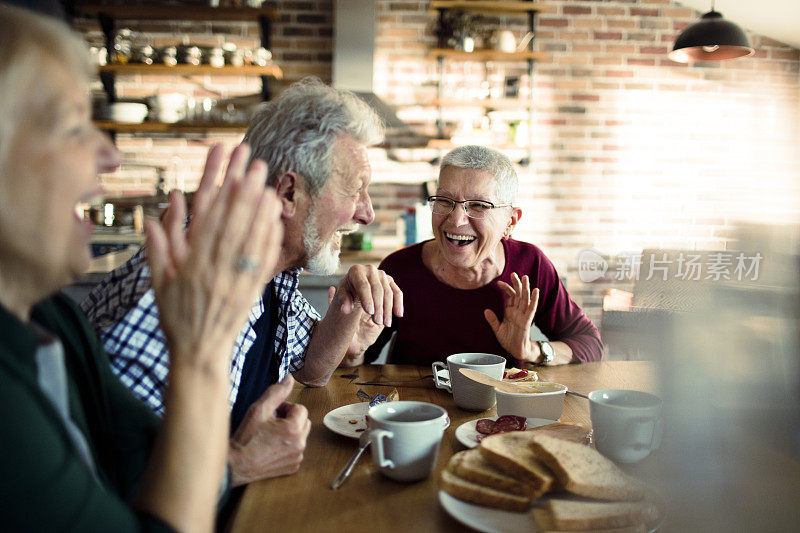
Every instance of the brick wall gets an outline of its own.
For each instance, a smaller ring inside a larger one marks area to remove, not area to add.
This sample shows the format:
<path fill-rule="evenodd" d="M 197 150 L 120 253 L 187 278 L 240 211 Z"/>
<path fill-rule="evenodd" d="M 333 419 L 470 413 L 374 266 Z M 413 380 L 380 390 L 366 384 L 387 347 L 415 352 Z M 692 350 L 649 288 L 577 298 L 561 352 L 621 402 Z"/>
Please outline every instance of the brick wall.
<path fill-rule="evenodd" d="M 597 319 L 603 291 L 612 286 L 630 287 L 631 281 L 617 282 L 613 261 L 618 252 L 654 247 L 689 249 L 725 249 L 738 221 L 795 222 L 800 218 L 800 162 L 796 148 L 800 139 L 800 53 L 784 44 L 748 33 L 757 52 L 753 57 L 729 62 L 686 65 L 671 62 L 666 55 L 679 31 L 700 17 L 699 13 L 666 0 L 631 1 L 549 1 L 538 19 L 535 50 L 549 53 L 549 58 L 537 62 L 534 77 L 533 165 L 520 169 L 520 199 L 524 214 L 515 236 L 539 244 L 566 274 L 571 294 Z M 405 119 L 433 124 L 435 109 L 426 103 L 435 97 L 438 72 L 434 61 L 426 58 L 426 49 L 435 45 L 433 13 L 424 18 L 428 2 L 378 0 L 380 26 L 376 67 L 376 90 L 392 102 L 407 105 Z M 445 68 L 445 96 L 457 96 L 461 77 L 468 88 L 504 75 L 523 73 L 523 87 L 527 82 L 524 65 L 490 64 L 483 79 L 483 65 L 450 63 Z M 577 252 L 590 246 L 613 260 L 607 276 L 592 284 L 582 284 L 577 275 Z M 526 17 L 488 17 L 485 24 L 513 30 L 518 39 L 527 31 Z"/>
<path fill-rule="evenodd" d="M 701 15 L 667 0 L 597 1 L 547 1 L 538 22 L 534 49 L 550 55 L 536 64 L 534 79 L 533 163 L 520 171 L 520 204 L 525 212 L 515 237 L 539 244 L 566 275 L 571 294 L 597 320 L 602 292 L 610 286 L 631 286 L 613 279 L 613 268 L 601 281 L 583 285 L 577 275 L 576 255 L 582 248 L 593 247 L 612 260 L 619 252 L 653 247 L 725 249 L 738 221 L 797 222 L 799 213 L 800 157 L 796 148 L 800 139 L 800 52 L 775 41 L 749 33 L 757 55 L 731 62 L 688 65 L 672 63 L 666 56 L 678 32 Z M 429 1 L 376 0 L 378 23 L 375 64 L 375 92 L 390 102 L 401 106 L 399 115 L 424 131 L 434 132 L 437 65 L 426 53 L 436 42 L 433 31 L 436 16 L 428 12 Z M 282 15 L 275 27 L 273 54 L 290 79 L 309 72 L 330 80 L 331 1 L 301 2 L 272 2 Z M 147 138 L 119 135 L 119 146 L 134 159 L 164 163 L 171 185 L 193 189 L 209 138 Z M 488 92 L 507 75 L 521 75 L 523 99 L 529 92 L 526 64 L 494 64 L 484 65 L 446 62 L 446 95 L 473 98 Z M 405 182 L 435 177 L 435 168 L 424 162 L 438 155 L 433 150 L 370 154 L 377 178 Z M 395 218 L 420 190 L 416 185 L 375 184 L 371 190 L 377 209 L 376 233 L 390 232 Z M 130 192 L 152 189 L 154 178 L 140 171 L 124 171 L 106 181 L 111 190 Z M 519 39 L 527 30 L 525 17 L 489 17 L 485 26 L 511 29 Z M 163 86 L 165 79 L 133 79 L 120 84 L 122 91 L 140 95 Z M 452 123 L 482 120 L 478 111 L 461 108 L 450 110 L 445 118 Z M 253 90 L 248 81 L 216 80 L 227 93 Z M 237 39 L 253 39 L 258 34 L 253 24 L 234 27 Z M 194 25 L 194 35 L 214 38 L 216 26 Z M 240 136 L 221 136 L 226 144 L 233 145 Z M 162 33 L 177 33 L 171 22 Z M 527 113 L 511 109 L 513 119 Z"/>

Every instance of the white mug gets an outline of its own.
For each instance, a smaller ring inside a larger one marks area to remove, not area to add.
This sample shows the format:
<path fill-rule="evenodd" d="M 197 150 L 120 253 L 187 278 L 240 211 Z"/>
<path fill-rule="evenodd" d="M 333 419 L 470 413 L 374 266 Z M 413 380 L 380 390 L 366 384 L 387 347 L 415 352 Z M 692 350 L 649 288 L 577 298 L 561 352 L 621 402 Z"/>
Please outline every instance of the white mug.
<path fill-rule="evenodd" d="M 447 359 L 447 367 L 449 374 L 449 380 L 442 379 L 437 373 L 437 369 L 445 369 L 445 363 L 437 361 L 432 364 L 435 387 L 447 390 L 453 394 L 454 400 L 458 406 L 466 410 L 477 411 L 483 411 L 495 406 L 496 398 L 494 387 L 478 383 L 466 377 L 460 373 L 459 368 L 467 368 L 476 370 L 498 379 L 502 379 L 506 361 L 503 357 L 497 355 L 484 353 L 458 353 L 450 355 Z"/>
<path fill-rule="evenodd" d="M 630 463 L 642 460 L 659 447 L 663 430 L 662 411 L 662 401 L 659 397 L 640 391 L 608 389 L 590 392 L 589 396 L 590 402 L 590 415 L 592 423 L 595 446 L 604 455 L 617 462 Z"/>
<path fill-rule="evenodd" d="M 450 421 L 446 410 L 438 405 L 416 401 L 397 401 L 378 404 L 369 409 L 369 430 L 373 461 L 387 477 L 400 481 L 412 481 L 427 478 L 431 473 L 435 465 L 444 431 L 449 425 Z"/>

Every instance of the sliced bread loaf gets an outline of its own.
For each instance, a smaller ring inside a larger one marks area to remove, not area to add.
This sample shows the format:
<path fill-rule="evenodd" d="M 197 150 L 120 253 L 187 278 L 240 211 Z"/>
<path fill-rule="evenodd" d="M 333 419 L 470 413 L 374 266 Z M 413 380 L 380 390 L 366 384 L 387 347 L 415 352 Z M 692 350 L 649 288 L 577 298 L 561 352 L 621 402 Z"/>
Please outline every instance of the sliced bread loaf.
<path fill-rule="evenodd" d="M 529 443 L 532 454 L 548 467 L 555 475 L 560 483 L 567 491 L 579 495 L 603 500 L 626 501 L 641 500 L 644 496 L 644 489 L 642 485 L 625 474 L 610 460 L 591 447 L 545 435 L 534 435 Z"/>
<path fill-rule="evenodd" d="M 483 457 L 489 462 L 507 474 L 532 486 L 534 500 L 550 490 L 555 480 L 553 475 L 538 459 L 530 446 L 531 441 L 536 435 L 532 433 L 525 431 L 516 431 L 503 434 L 491 435 L 483 439 L 478 448 Z"/>
<path fill-rule="evenodd" d="M 486 460 L 477 448 L 453 454 L 447 465 L 446 469 L 466 480 L 484 486 L 522 496 L 532 497 L 533 490 L 531 486 L 505 473 L 494 465 Z"/>
<path fill-rule="evenodd" d="M 531 504 L 531 497 L 518 495 L 477 484 L 462 478 L 445 468 L 441 473 L 440 484 L 441 489 L 458 499 L 478 505 L 514 512 L 527 512 Z"/>

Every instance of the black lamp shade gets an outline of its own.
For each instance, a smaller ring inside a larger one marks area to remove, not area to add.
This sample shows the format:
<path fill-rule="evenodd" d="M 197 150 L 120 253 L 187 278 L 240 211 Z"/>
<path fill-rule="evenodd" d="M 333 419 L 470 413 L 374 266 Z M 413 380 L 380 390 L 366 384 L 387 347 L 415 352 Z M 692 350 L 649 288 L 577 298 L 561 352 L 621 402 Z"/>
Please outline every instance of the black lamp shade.
<path fill-rule="evenodd" d="M 701 20 L 689 26 L 682 31 L 676 40 L 673 49 L 669 56 L 673 61 L 685 63 L 704 61 L 718 61 L 732 59 L 752 55 L 754 52 L 744 31 L 734 23 L 723 19 L 722 14 L 713 10 L 703 15 Z"/>

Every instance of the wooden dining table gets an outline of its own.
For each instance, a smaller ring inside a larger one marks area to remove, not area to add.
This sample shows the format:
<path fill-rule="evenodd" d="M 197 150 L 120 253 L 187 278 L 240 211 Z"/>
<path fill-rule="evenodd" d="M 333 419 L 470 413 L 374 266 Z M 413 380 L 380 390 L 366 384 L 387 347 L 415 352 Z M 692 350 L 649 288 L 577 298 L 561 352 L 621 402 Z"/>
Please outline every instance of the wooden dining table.
<path fill-rule="evenodd" d="M 232 532 L 274 531 L 289 532 L 317 532 L 348 531 L 393 532 L 464 531 L 465 527 L 449 516 L 438 503 L 439 475 L 452 455 L 466 448 L 455 438 L 456 428 L 470 420 L 496 416 L 496 408 L 481 412 L 470 412 L 457 407 L 451 394 L 434 386 L 430 368 L 404 365 L 365 365 L 357 368 L 337 369 L 325 387 L 311 388 L 297 383 L 289 399 L 307 407 L 312 424 L 302 466 L 296 474 L 252 483 L 247 487 L 230 524 Z M 440 405 L 448 411 L 452 423 L 444 434 L 434 472 L 425 480 L 414 482 L 395 482 L 383 476 L 368 453 L 363 456 L 350 477 L 338 490 L 331 490 L 330 483 L 357 449 L 357 440 L 334 433 L 323 425 L 324 414 L 343 405 L 364 401 L 355 394 L 360 388 L 371 395 L 389 392 L 393 387 L 357 384 L 364 381 L 393 381 L 410 382 L 396 387 L 402 400 L 416 400 Z M 540 380 L 562 383 L 573 391 L 583 393 L 606 388 L 629 389 L 658 392 L 654 365 L 639 361 L 614 361 L 536 368 Z M 577 396 L 566 395 L 561 421 L 591 427 L 588 401 Z"/>

